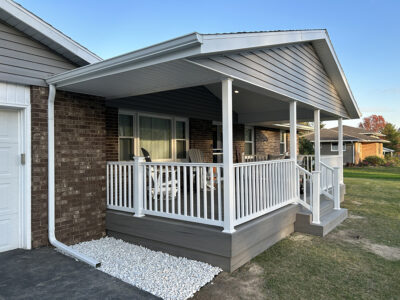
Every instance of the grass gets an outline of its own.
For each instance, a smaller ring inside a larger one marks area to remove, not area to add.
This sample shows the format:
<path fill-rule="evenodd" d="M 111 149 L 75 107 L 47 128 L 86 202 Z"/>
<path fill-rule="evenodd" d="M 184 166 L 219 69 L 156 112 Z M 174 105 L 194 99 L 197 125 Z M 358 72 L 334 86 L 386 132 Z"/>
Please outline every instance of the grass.
<path fill-rule="evenodd" d="M 212 285 L 205 287 L 195 297 L 199 299 L 205 299 L 215 295 L 219 299 L 400 299 L 400 261 L 389 260 L 372 252 L 356 240 L 392 247 L 400 247 L 400 168 L 350 168 L 345 170 L 346 197 L 343 206 L 348 209 L 351 217 L 327 236 L 323 238 L 296 233 L 278 243 L 232 274 L 224 273 L 218 276 Z M 342 231 L 350 234 L 346 238 L 341 238 Z"/>

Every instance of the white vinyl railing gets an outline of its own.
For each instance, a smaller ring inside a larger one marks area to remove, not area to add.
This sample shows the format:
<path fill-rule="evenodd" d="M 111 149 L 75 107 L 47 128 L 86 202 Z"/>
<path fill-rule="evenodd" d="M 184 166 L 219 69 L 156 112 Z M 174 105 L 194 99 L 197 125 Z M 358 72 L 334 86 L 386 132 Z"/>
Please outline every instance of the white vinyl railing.
<path fill-rule="evenodd" d="M 321 173 L 320 184 L 321 192 L 327 196 L 329 198 L 333 200 L 333 195 L 334 175 L 334 169 L 331 167 L 322 162 L 320 163 Z"/>
<path fill-rule="evenodd" d="M 296 201 L 296 184 L 294 180 L 295 162 L 291 160 L 277 160 L 273 161 L 253 162 L 234 164 L 235 180 L 235 225 L 241 224 L 262 215 L 294 202 Z"/>
<path fill-rule="evenodd" d="M 296 174 L 295 178 L 297 179 L 296 182 L 297 185 L 296 188 L 297 197 L 300 204 L 301 204 L 305 207 L 310 210 L 312 210 L 313 188 L 313 182 L 312 178 L 313 174 L 304 168 L 298 165 L 296 165 Z"/>
<path fill-rule="evenodd" d="M 268 156 L 267 154 L 263 154 L 247 155 L 244 153 L 242 153 L 242 162 L 251 162 L 266 161 L 268 160 Z"/>
<path fill-rule="evenodd" d="M 107 207 L 110 209 L 135 213 L 136 217 L 150 215 L 192 222 L 224 227 L 224 183 L 223 164 L 213 163 L 145 162 L 143 158 L 135 157 L 133 162 L 108 162 L 106 170 L 107 192 Z M 339 167 L 332 168 L 321 162 L 321 172 L 313 171 L 311 172 L 300 166 L 293 160 L 287 160 L 259 161 L 234 164 L 234 195 L 232 201 L 234 212 L 234 226 L 244 223 L 292 203 L 298 203 L 311 210 L 313 214 L 313 222 L 319 222 L 319 199 L 320 191 L 335 201 L 335 208 L 340 208 L 339 193 Z"/>
<path fill-rule="evenodd" d="M 311 172 L 315 170 L 315 156 L 313 155 L 299 155 L 298 157 L 298 161 L 299 165 L 309 172 Z"/>
<path fill-rule="evenodd" d="M 223 179 L 222 168 L 222 164 L 198 163 L 144 163 L 143 178 L 144 189 L 143 202 L 143 213 L 147 215 L 152 215 L 205 224 L 223 226 L 223 197 L 222 193 L 223 189 L 222 184 Z"/>
<path fill-rule="evenodd" d="M 135 212 L 133 200 L 133 181 L 134 175 L 132 162 L 107 162 L 106 173 L 107 194 L 106 198 L 107 202 L 107 207 L 111 209 L 116 209 L 122 211 Z"/>
<path fill-rule="evenodd" d="M 339 175 L 340 183 L 343 183 L 343 160 L 341 156 L 337 155 L 321 155 L 321 162 L 328 166 L 332 168 L 337 167 L 340 169 Z"/>

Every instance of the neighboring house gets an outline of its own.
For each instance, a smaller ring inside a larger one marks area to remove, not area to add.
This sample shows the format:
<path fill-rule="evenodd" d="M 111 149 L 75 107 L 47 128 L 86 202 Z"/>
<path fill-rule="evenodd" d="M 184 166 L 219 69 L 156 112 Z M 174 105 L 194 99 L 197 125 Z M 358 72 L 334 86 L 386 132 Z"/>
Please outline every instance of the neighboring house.
<path fill-rule="evenodd" d="M 384 149 L 383 144 L 389 142 L 383 139 L 384 135 L 380 133 L 371 132 L 367 130 L 349 126 L 343 126 L 343 163 L 346 164 L 350 163 L 353 164 L 357 164 L 369 156 L 377 156 L 383 158 L 384 156 Z M 338 128 L 333 128 L 331 129 L 321 129 L 321 155 L 338 155 Z M 314 143 L 314 134 L 309 134 L 303 136 Z"/>
<path fill-rule="evenodd" d="M 72 250 L 67 245 L 102 237 L 106 234 L 178 255 L 209 262 L 230 271 L 237 268 L 273 244 L 294 231 L 325 235 L 347 216 L 347 211 L 340 208 L 340 199 L 343 195 L 340 166 L 342 157 L 337 155 L 335 165 L 324 164 L 317 149 L 315 157 L 315 173 L 302 168 L 297 160 L 297 120 L 315 123 L 315 134 L 318 138 L 320 120 L 338 120 L 360 118 L 359 112 L 326 30 L 307 30 L 214 34 L 193 33 L 103 61 L 95 55 L 20 6 L 9 0 L 0 0 L 0 57 L 0 189 L 0 251 L 54 245 L 75 257 L 96 266 L 96 261 Z M 189 149 L 196 149 L 200 162 L 189 162 Z M 265 158 L 243 163 L 242 153 Z M 149 152 L 152 161 L 144 162 L 142 147 Z"/>

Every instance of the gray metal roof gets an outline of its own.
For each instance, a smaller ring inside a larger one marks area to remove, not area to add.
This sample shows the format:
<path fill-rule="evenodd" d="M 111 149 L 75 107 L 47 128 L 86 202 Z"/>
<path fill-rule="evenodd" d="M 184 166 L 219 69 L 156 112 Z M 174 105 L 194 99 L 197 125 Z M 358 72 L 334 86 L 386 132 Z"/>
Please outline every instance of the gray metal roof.
<path fill-rule="evenodd" d="M 69 60 L 79 66 L 84 66 L 92 63 L 101 61 L 102 59 L 98 56 L 46 22 L 23 7 L 21 5 L 10 0 L 0 0 L 0 20 L 12 26 L 55 51 Z"/>
<path fill-rule="evenodd" d="M 343 141 L 370 142 L 379 142 L 386 143 L 389 142 L 378 137 L 363 133 L 366 130 L 345 125 L 343 128 Z M 321 142 L 329 142 L 338 140 L 338 131 L 337 126 L 336 128 L 326 129 L 320 129 L 320 136 Z M 303 136 L 305 138 L 311 141 L 314 141 L 314 133 L 309 134 Z"/>

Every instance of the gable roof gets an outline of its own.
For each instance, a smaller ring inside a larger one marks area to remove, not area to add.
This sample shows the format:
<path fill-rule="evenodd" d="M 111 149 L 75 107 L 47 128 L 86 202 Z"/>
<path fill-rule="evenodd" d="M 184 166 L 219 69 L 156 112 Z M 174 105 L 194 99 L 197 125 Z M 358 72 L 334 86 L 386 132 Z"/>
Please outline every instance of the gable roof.
<path fill-rule="evenodd" d="M 372 133 L 368 131 L 368 134 L 364 134 L 365 130 L 359 130 L 359 128 L 343 125 L 343 141 L 366 142 L 376 142 L 387 143 L 388 141 L 369 134 Z M 336 128 L 326 129 L 320 129 L 320 138 L 321 142 L 334 142 L 338 141 L 338 131 L 337 126 Z M 305 138 L 313 142 L 314 140 L 314 133 L 313 133 L 302 136 Z"/>
<path fill-rule="evenodd" d="M 251 50 L 300 43 L 310 42 L 314 48 L 322 63 L 326 72 L 334 85 L 348 113 L 349 118 L 359 118 L 361 115 L 332 45 L 326 30 L 311 30 L 271 31 L 218 34 L 202 34 L 195 32 L 125 54 L 74 70 L 53 76 L 46 81 L 50 84 L 55 84 L 58 88 L 67 87 L 71 91 L 79 90 L 79 86 L 85 82 L 93 81 L 93 86 L 95 79 L 109 77 L 125 72 L 134 72 L 134 70 L 148 68 L 178 61 L 189 69 L 192 63 L 191 69 L 199 71 L 201 67 L 206 78 L 219 78 L 228 76 L 215 70 L 208 69 L 203 66 L 198 67 L 195 62 L 189 59 L 217 54 Z M 107 93 L 99 91 L 99 96 Z"/>
<path fill-rule="evenodd" d="M 384 137 L 385 135 L 381 133 L 377 132 L 370 131 L 363 128 L 354 127 L 346 125 L 343 125 L 343 129 L 346 133 L 354 135 L 360 134 L 365 135 L 379 137 Z M 336 127 L 331 129 L 336 131 L 339 129 Z"/>
<path fill-rule="evenodd" d="M 48 47 L 77 65 L 82 66 L 101 61 L 102 59 L 98 56 L 47 23 L 32 13 L 13 1 L 9 0 L 0 0 L 0 20 L 12 26 Z"/>

